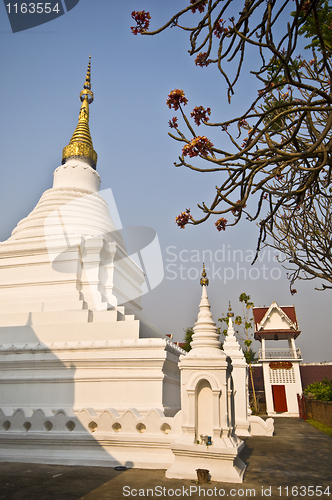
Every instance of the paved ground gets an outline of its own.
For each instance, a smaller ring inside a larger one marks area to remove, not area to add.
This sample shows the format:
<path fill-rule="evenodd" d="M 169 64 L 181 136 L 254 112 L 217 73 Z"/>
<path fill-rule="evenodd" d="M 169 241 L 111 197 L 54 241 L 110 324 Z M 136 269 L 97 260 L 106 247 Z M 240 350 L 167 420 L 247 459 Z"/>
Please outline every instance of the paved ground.
<path fill-rule="evenodd" d="M 332 499 L 332 439 L 318 430 L 298 419 L 280 417 L 275 419 L 275 437 L 252 437 L 246 439 L 246 446 L 241 454 L 241 458 L 247 465 L 244 482 L 240 484 L 235 484 L 213 482 L 199 487 L 194 481 L 166 479 L 163 471 L 132 469 L 117 473 L 113 468 L 97 467 L 65 466 L 7 463 L 0 463 L 0 500 L 117 500 L 147 498 L 195 498 L 252 498 L 289 499 L 298 498 L 306 499 L 313 498 Z"/>

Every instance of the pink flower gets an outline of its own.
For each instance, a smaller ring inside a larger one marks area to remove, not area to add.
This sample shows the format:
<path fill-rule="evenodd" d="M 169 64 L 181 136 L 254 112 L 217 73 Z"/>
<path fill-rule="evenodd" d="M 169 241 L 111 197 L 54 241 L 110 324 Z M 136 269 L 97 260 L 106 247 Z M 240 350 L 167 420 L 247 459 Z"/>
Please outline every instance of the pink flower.
<path fill-rule="evenodd" d="M 200 52 L 197 56 L 195 60 L 195 64 L 198 66 L 202 67 L 207 66 L 210 64 L 211 60 L 209 59 L 207 59 L 207 53 L 205 52 Z"/>
<path fill-rule="evenodd" d="M 206 3 L 207 5 L 207 0 L 202 0 L 200 4 L 197 6 L 191 9 L 194 14 L 196 12 L 196 8 L 200 13 L 203 13 L 205 9 Z M 192 4 L 196 3 L 197 0 L 190 0 L 191 5 Z"/>
<path fill-rule="evenodd" d="M 210 115 L 211 113 L 211 109 L 209 108 L 206 109 L 202 106 L 196 106 L 191 113 L 191 117 L 193 117 L 195 122 L 198 127 L 202 121 L 206 122 L 210 120 L 209 119 L 207 115 Z"/>
<path fill-rule="evenodd" d="M 217 38 L 221 38 L 222 34 L 226 33 L 230 30 L 229 29 L 224 27 L 225 21 L 222 19 L 221 19 L 215 24 L 214 34 Z"/>
<path fill-rule="evenodd" d="M 181 104 L 186 105 L 188 101 L 184 96 L 186 95 L 182 89 L 176 89 L 172 91 L 171 91 L 167 98 L 166 103 L 171 110 L 173 106 L 174 110 L 178 110 L 180 105 Z"/>
<path fill-rule="evenodd" d="M 227 219 L 223 218 L 220 218 L 215 224 L 216 227 L 218 231 L 222 231 L 221 230 L 225 231 L 227 222 L 228 222 Z"/>
<path fill-rule="evenodd" d="M 176 217 L 175 221 L 177 225 L 181 228 L 185 228 L 185 225 L 188 224 L 189 221 L 192 220 L 192 216 L 190 214 L 190 209 L 186 209 L 186 211 L 182 212 L 181 213 L 181 214 Z"/>
<path fill-rule="evenodd" d="M 211 152 L 213 145 L 207 137 L 203 136 L 199 136 L 192 139 L 190 143 L 184 146 L 182 151 L 184 156 L 188 156 L 187 155 L 191 158 L 199 155 L 206 156 L 207 156 L 209 152 Z"/>
<path fill-rule="evenodd" d="M 174 128 L 177 129 L 178 127 L 177 119 L 178 118 L 174 117 L 168 122 L 170 128 Z"/>
<path fill-rule="evenodd" d="M 243 208 L 246 208 L 246 204 L 245 204 L 241 207 L 234 207 L 231 211 L 234 216 L 235 216 L 241 212 Z M 237 200 L 237 204 L 241 203 L 241 200 Z"/>
<path fill-rule="evenodd" d="M 238 122 L 239 126 L 244 128 L 247 129 L 249 128 L 249 126 L 248 122 L 244 119 L 243 119 Z"/>
<path fill-rule="evenodd" d="M 248 146 L 252 141 L 252 139 L 250 139 L 247 137 L 246 137 L 241 145 L 241 148 L 244 148 Z"/>
<path fill-rule="evenodd" d="M 151 17 L 149 12 L 145 12 L 144 10 L 142 11 L 134 11 L 131 13 L 131 17 L 136 21 L 137 25 L 136 27 L 131 27 L 131 30 L 134 35 L 136 35 L 139 33 L 141 33 L 149 28 L 150 21 Z"/>

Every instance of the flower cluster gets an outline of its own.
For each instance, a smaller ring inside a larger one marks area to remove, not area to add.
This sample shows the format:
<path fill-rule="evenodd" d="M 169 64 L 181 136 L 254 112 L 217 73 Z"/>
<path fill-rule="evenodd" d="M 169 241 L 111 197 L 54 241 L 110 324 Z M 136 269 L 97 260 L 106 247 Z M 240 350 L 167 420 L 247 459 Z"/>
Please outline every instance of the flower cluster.
<path fill-rule="evenodd" d="M 238 123 L 239 127 L 245 128 L 246 129 L 250 128 L 249 124 L 248 123 L 245 119 L 241 119 Z"/>
<path fill-rule="evenodd" d="M 185 225 L 188 224 L 189 220 L 193 219 L 192 218 L 192 216 L 190 214 L 190 209 L 186 209 L 186 211 L 182 212 L 181 213 L 181 214 L 176 217 L 175 221 L 177 225 L 181 228 L 185 228 Z"/>
<path fill-rule="evenodd" d="M 224 27 L 225 23 L 226 22 L 222 19 L 221 19 L 215 24 L 214 34 L 217 38 L 221 38 L 221 36 L 229 31 L 229 29 Z"/>
<path fill-rule="evenodd" d="M 271 88 L 274 88 L 276 85 L 277 84 L 273 82 L 269 82 L 269 84 L 264 87 L 265 88 L 258 91 L 258 95 L 261 96 L 269 91 L 271 91 Z M 285 79 L 280 80 L 283 81 L 285 81 Z"/>
<path fill-rule="evenodd" d="M 228 222 L 227 219 L 223 218 L 219 218 L 215 224 L 215 225 L 218 231 L 222 231 L 221 230 L 225 231 L 227 222 Z"/>
<path fill-rule="evenodd" d="M 166 103 L 171 110 L 172 106 L 174 110 L 178 110 L 180 104 L 186 105 L 188 101 L 184 96 L 186 95 L 182 89 L 176 89 L 172 91 L 171 91 L 167 98 Z"/>
<path fill-rule="evenodd" d="M 242 147 L 243 149 L 250 145 L 252 141 L 252 139 L 249 139 L 247 136 L 242 143 L 241 145 L 241 149 Z"/>
<path fill-rule="evenodd" d="M 257 130 L 253 131 L 255 130 L 244 120 L 242 120 L 239 122 L 242 127 L 248 130 L 248 137 L 245 137 L 241 145 L 241 148 L 245 148 L 251 144 L 254 136 L 257 132 Z"/>
<path fill-rule="evenodd" d="M 246 204 L 245 204 L 241 207 L 234 207 L 231 211 L 234 216 L 235 216 L 241 212 L 243 208 L 246 208 Z M 237 200 L 237 204 L 241 203 L 241 200 Z"/>
<path fill-rule="evenodd" d="M 174 128 L 176 129 L 178 128 L 178 124 L 177 119 L 178 118 L 174 117 L 168 122 L 170 128 Z"/>
<path fill-rule="evenodd" d="M 211 63 L 211 59 L 207 59 L 207 52 L 200 52 L 197 56 L 195 60 L 195 61 L 196 66 L 205 67 L 203 66 L 207 66 Z"/>
<path fill-rule="evenodd" d="M 196 106 L 191 113 L 191 117 L 193 117 L 195 122 L 197 126 L 199 126 L 201 122 L 205 122 L 209 121 L 209 119 L 207 115 L 210 115 L 211 113 L 211 109 L 209 108 L 206 109 L 202 106 Z"/>
<path fill-rule="evenodd" d="M 200 13 L 203 13 L 205 9 L 206 3 L 207 5 L 207 0 L 203 0 L 197 5 L 199 6 L 194 7 L 191 9 L 193 13 L 195 13 L 197 9 Z M 190 0 L 190 4 L 194 4 L 198 1 L 196 0 Z"/>
<path fill-rule="evenodd" d="M 148 30 L 150 22 L 151 17 L 150 13 L 143 10 L 144 11 L 134 11 L 131 13 L 131 17 L 136 21 L 137 25 L 136 27 L 131 27 L 131 30 L 134 35 L 137 35 L 138 33 L 142 33 L 143 31 Z"/>
<path fill-rule="evenodd" d="M 209 155 L 208 154 L 211 150 L 213 146 L 213 145 L 207 137 L 203 136 L 199 136 L 192 139 L 190 143 L 184 146 L 182 151 L 184 156 L 190 155 L 188 156 L 191 158 L 200 155 L 205 156 Z"/>
<path fill-rule="evenodd" d="M 306 14 L 310 9 L 312 5 L 311 1 L 309 0 L 307 0 L 303 5 L 300 10 L 301 11 L 302 11 Z"/>

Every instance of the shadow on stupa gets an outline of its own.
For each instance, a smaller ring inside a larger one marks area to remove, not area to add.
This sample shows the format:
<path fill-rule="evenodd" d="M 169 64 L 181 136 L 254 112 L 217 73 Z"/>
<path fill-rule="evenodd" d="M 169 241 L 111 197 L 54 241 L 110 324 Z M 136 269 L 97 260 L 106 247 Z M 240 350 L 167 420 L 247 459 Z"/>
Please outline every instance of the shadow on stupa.
<path fill-rule="evenodd" d="M 0 390 L 0 438 L 1 442 L 0 461 L 24 462 L 50 464 L 98 465 L 130 468 L 134 465 L 132 461 L 115 459 L 109 449 L 105 449 L 105 436 L 98 436 L 101 426 L 103 434 L 108 433 L 108 445 L 112 444 L 112 434 L 117 435 L 121 428 L 121 424 L 112 421 L 121 416 L 114 410 L 106 409 L 98 413 L 90 408 L 77 408 L 79 385 L 84 382 L 80 374 L 80 366 L 90 361 L 79 356 L 79 347 L 77 343 L 63 341 L 47 343 L 48 333 L 54 338 L 54 328 L 61 330 L 61 325 L 33 324 L 37 317 L 37 323 L 43 323 L 41 314 L 21 313 L 16 316 L 16 322 L 26 316 L 26 323 L 14 326 L 2 326 L 0 352 L 1 381 Z M 43 342 L 37 333 L 43 330 Z"/>

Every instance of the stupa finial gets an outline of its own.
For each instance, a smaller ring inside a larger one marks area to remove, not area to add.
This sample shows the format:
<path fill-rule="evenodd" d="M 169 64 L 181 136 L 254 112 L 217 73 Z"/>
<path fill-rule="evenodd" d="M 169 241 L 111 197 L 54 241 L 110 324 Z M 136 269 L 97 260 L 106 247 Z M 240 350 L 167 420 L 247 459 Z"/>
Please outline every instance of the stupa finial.
<path fill-rule="evenodd" d="M 231 304 L 229 300 L 229 304 L 227 316 L 230 318 L 234 317 L 234 313 L 232 311 Z"/>
<path fill-rule="evenodd" d="M 91 56 L 90 54 L 87 72 L 83 89 L 80 93 L 80 99 L 82 103 L 80 110 L 78 124 L 72 137 L 68 145 L 63 150 L 62 161 L 63 165 L 69 157 L 76 157 L 83 158 L 91 167 L 96 168 L 97 158 L 97 154 L 94 150 L 89 128 L 89 104 L 93 103 L 94 97 L 93 93 L 91 90 Z"/>
<path fill-rule="evenodd" d="M 206 277 L 207 275 L 206 276 L 205 266 L 203 262 L 203 269 L 200 281 L 201 286 L 205 285 L 208 286 L 209 282 L 208 278 Z"/>

